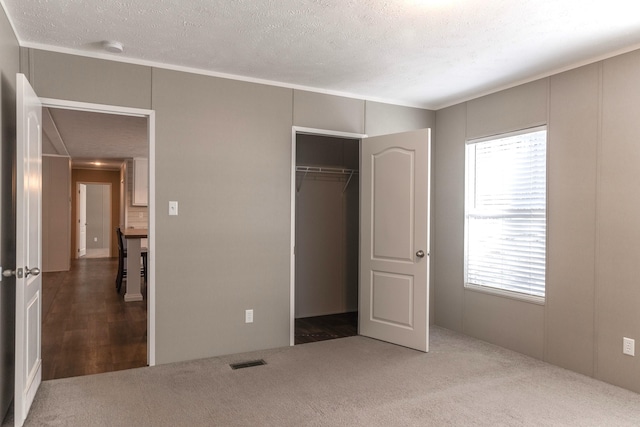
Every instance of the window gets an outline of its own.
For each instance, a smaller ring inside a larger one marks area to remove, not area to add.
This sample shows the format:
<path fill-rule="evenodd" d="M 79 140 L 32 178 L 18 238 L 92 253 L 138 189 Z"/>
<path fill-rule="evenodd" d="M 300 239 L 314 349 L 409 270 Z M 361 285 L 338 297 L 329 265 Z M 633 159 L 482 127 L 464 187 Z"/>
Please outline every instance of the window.
<path fill-rule="evenodd" d="M 545 294 L 546 242 L 546 126 L 513 133 L 467 141 L 466 152 L 465 248 L 465 286 L 536 301 L 543 302 Z"/>

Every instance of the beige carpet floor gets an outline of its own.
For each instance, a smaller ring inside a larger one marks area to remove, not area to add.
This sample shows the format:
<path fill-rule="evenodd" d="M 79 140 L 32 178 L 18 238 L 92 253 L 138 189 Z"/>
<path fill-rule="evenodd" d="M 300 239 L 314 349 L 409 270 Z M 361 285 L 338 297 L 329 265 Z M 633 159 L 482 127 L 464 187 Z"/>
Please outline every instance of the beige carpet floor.
<path fill-rule="evenodd" d="M 264 351 L 96 375 L 43 382 L 25 425 L 30 426 L 448 426 L 640 426 L 640 395 L 435 326 L 431 331 L 431 352 L 426 354 L 362 337 L 353 337 Z M 268 365 L 231 371 L 229 363 L 263 358 Z M 12 425 L 10 418 L 2 425 Z"/>

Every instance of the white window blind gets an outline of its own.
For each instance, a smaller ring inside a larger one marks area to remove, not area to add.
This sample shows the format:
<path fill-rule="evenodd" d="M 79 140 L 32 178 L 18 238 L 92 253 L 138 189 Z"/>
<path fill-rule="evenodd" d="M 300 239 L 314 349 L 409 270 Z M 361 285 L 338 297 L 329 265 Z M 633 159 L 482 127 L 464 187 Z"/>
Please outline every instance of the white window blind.
<path fill-rule="evenodd" d="M 546 128 L 536 128 L 520 132 L 467 142 L 466 200 L 465 255 L 465 284 L 472 285 L 543 298 L 545 294 L 546 248 Z"/>

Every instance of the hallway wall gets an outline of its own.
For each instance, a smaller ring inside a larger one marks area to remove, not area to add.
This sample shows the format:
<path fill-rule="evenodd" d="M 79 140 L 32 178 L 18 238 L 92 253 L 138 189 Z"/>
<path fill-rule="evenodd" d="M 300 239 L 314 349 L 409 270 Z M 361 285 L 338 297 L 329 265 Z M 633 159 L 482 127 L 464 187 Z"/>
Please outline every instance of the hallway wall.
<path fill-rule="evenodd" d="M 87 219 L 87 236 L 86 249 L 109 249 L 111 240 L 111 236 L 116 225 L 112 224 L 111 209 L 110 203 L 111 199 L 110 186 L 101 184 L 88 184 L 86 197 Z"/>
<path fill-rule="evenodd" d="M 70 260 L 72 256 L 71 247 L 71 207 L 71 163 L 69 158 L 61 157 L 42 156 L 42 174 L 43 178 L 42 187 L 42 272 L 68 271 L 70 267 Z"/>

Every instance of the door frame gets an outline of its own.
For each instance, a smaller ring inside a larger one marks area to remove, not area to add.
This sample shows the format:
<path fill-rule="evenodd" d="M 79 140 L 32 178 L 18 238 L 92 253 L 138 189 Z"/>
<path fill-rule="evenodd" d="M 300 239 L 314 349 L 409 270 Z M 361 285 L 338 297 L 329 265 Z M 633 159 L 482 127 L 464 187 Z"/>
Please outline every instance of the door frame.
<path fill-rule="evenodd" d="M 298 134 L 302 134 L 319 136 L 344 138 L 360 140 L 361 145 L 364 138 L 368 138 L 366 134 L 327 130 L 327 129 L 310 128 L 306 127 L 292 126 L 291 159 L 291 229 L 290 234 L 291 238 L 290 245 L 290 346 L 295 346 L 295 263 L 296 219 L 295 215 L 296 209 L 296 139 Z M 360 153 L 362 148 L 359 148 Z"/>
<path fill-rule="evenodd" d="M 112 183 L 108 182 L 77 181 L 76 186 L 76 192 L 78 191 L 81 185 L 97 185 L 108 186 L 109 190 L 109 204 L 110 202 L 109 211 L 109 225 L 108 229 L 113 233 L 113 219 L 111 216 L 111 211 L 113 208 L 111 201 L 113 194 L 113 189 Z M 76 217 L 77 219 L 79 214 L 80 208 L 80 201 L 79 196 L 76 200 L 76 207 L 75 205 L 76 213 Z M 111 257 L 112 244 L 111 237 L 107 240 L 109 252 L 109 257 Z M 79 222 L 76 225 L 76 236 L 77 244 L 79 244 Z M 76 249 L 76 259 L 80 258 Z"/>
<path fill-rule="evenodd" d="M 155 111 L 153 110 L 111 105 L 90 103 L 48 98 L 40 98 L 43 108 L 51 108 L 72 110 L 147 118 L 149 153 L 149 188 L 148 211 L 149 216 L 148 239 L 148 246 L 149 252 L 148 259 L 147 308 L 147 364 L 153 367 L 156 363 L 156 299 L 155 276 L 155 237 L 156 223 L 155 208 L 156 204 L 155 193 L 156 182 L 155 177 Z"/>

